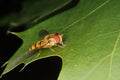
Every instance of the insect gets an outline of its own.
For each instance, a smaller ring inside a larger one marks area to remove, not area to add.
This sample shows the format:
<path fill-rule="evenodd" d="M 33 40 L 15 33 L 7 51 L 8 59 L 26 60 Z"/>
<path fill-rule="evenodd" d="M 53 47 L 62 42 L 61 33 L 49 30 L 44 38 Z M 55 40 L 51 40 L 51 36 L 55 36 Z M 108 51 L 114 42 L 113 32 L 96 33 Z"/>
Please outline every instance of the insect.
<path fill-rule="evenodd" d="M 64 46 L 63 45 L 63 41 L 62 40 L 63 34 L 59 34 L 57 33 L 55 34 L 49 34 L 45 36 L 42 40 L 37 42 L 30 47 L 29 50 L 30 51 L 37 49 L 45 48 L 49 48 L 50 49 L 54 52 L 56 52 L 50 47 L 57 46 L 62 47 L 60 45 Z"/>

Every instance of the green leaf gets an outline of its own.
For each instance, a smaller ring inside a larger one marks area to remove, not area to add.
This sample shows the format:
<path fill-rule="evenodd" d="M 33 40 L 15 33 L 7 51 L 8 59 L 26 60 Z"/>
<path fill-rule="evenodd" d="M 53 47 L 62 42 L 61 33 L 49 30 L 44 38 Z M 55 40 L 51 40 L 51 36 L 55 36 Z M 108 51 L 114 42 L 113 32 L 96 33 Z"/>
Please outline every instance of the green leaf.
<path fill-rule="evenodd" d="M 10 26 L 8 25 L 9 28 L 8 29 L 14 28 L 19 29 L 18 27 L 20 27 L 25 24 L 25 30 L 26 28 L 35 27 L 33 26 L 32 25 L 38 22 L 40 23 L 41 22 L 46 18 L 47 20 L 47 16 L 49 16 L 48 18 L 58 13 L 60 11 L 57 10 L 60 10 L 64 7 L 70 3 L 71 3 L 72 0 L 60 0 L 62 1 L 56 0 L 49 0 L 51 1 L 44 0 L 40 0 L 34 1 L 36 0 L 31 0 L 29 1 L 25 1 L 23 5 L 23 7 L 20 13 L 15 15 L 11 15 L 7 16 L 2 19 L 1 20 L 0 25 L 6 24 L 10 24 Z M 20 49 L 15 53 L 16 54 L 12 56 L 10 60 L 6 62 L 3 66 L 7 63 L 9 64 L 7 66 L 3 73 L 4 74 L 10 71 L 15 67 L 21 63 L 22 63 L 22 60 L 23 60 L 28 57 L 34 55 L 36 51 L 30 52 L 29 53 L 28 48 L 37 41 L 40 40 L 39 37 L 39 31 L 43 28 L 40 26 L 37 27 L 24 32 L 19 33 L 17 34 L 16 32 L 16 35 L 20 36 L 23 40 L 24 42 Z M 31 60 L 33 60 L 32 58 L 25 63 L 32 62 Z M 25 37 L 28 36 L 30 37 Z M 55 11 L 59 11 L 57 12 Z M 24 60 L 23 62 L 24 63 Z"/>
<path fill-rule="evenodd" d="M 119 55 L 120 49 L 119 51 L 120 45 L 120 22 L 120 4 L 119 6 L 120 1 L 118 0 L 80 0 L 78 4 L 73 8 L 60 14 L 53 17 L 45 21 L 26 31 L 22 32 L 18 34 L 24 41 L 23 45 L 21 46 L 14 56 L 10 59 L 8 64 L 4 72 L 5 73 L 11 70 L 11 68 L 14 68 L 17 64 L 13 66 L 13 62 L 22 55 L 26 52 L 29 54 L 31 52 L 27 52 L 29 46 L 39 40 L 38 34 L 40 30 L 44 29 L 51 33 L 56 33 L 56 32 L 64 34 L 63 39 L 65 40 L 66 48 L 62 49 L 58 47 L 54 47 L 52 48 L 56 51 L 54 53 L 48 49 L 43 49 L 38 52 L 35 52 L 35 55 L 29 58 L 20 61 L 19 64 L 21 63 L 25 63 L 26 65 L 33 61 L 37 59 L 45 58 L 51 56 L 56 56 L 56 55 L 61 57 L 63 61 L 62 69 L 59 76 L 58 80 L 120 80 L 120 68 L 119 70 L 120 64 L 119 65 L 120 57 L 120 53 Z M 37 57 L 35 56 L 39 54 L 39 53 L 41 54 Z"/>

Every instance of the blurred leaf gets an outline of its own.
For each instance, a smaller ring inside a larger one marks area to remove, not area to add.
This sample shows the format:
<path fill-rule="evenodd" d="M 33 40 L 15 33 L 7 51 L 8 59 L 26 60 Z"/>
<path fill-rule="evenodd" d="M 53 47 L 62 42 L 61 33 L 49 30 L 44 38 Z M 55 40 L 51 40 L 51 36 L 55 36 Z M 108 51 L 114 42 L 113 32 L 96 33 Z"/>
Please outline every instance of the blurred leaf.
<path fill-rule="evenodd" d="M 19 25 L 24 25 L 29 28 L 30 27 L 37 23 L 39 20 L 45 20 L 42 18 L 44 18 L 54 12 L 63 7 L 72 1 L 70 0 L 60 0 L 62 1 L 56 0 L 49 0 L 51 1 L 43 0 L 24 0 L 26 1 L 22 0 L 24 1 L 20 0 L 22 1 L 18 3 L 20 4 L 19 6 L 15 5 L 18 7 L 20 7 L 20 9 L 18 13 L 12 12 L 0 19 L 0 25 L 5 25 L 7 24 L 11 27 L 9 28 L 13 28 L 22 27 Z M 12 2 L 10 2 L 15 4 L 17 3 L 19 2 L 15 1 L 16 3 Z"/>
<path fill-rule="evenodd" d="M 59 80 L 120 80 L 120 68 L 119 70 L 120 64 L 119 65 L 120 57 L 120 53 L 119 55 L 120 49 L 119 51 L 120 45 L 120 40 L 119 42 L 120 36 L 120 8 L 120 4 L 119 6 L 120 1 L 118 0 L 80 0 L 78 4 L 73 8 L 61 14 L 55 16 L 45 21 L 26 31 L 22 32 L 18 34 L 24 41 L 23 45 L 21 47 L 11 59 L 10 59 L 8 64 L 3 74 L 9 71 L 16 66 L 12 64 L 16 59 L 22 55 L 28 50 L 29 46 L 39 40 L 38 34 L 40 30 L 44 29 L 51 33 L 56 33 L 56 32 L 64 34 L 63 40 L 64 38 L 66 46 L 64 49 L 63 49 L 56 47 L 52 48 L 57 52 L 54 53 L 48 49 L 43 49 L 38 52 L 33 56 L 29 58 L 22 60 L 19 64 L 23 62 L 27 65 L 28 64 L 34 60 L 56 55 L 61 57 L 63 61 L 62 69 L 60 73 Z M 40 53 L 41 53 L 38 58 L 34 57 L 39 54 Z"/>

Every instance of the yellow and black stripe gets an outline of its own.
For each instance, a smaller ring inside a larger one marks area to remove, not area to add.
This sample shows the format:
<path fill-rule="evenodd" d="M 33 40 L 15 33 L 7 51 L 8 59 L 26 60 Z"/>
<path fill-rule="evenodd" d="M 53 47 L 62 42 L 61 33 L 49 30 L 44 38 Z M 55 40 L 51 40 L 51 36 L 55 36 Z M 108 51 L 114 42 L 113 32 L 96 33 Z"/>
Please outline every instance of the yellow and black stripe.
<path fill-rule="evenodd" d="M 43 46 L 43 41 L 39 41 L 37 42 L 30 47 L 29 50 L 30 51 L 40 48 Z"/>

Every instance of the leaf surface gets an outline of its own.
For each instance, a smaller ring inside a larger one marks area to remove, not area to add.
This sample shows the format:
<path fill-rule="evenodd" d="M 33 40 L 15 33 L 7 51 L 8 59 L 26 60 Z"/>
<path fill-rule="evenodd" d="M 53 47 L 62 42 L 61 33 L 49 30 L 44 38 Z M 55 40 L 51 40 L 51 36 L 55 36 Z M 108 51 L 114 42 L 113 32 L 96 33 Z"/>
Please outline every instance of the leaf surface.
<path fill-rule="evenodd" d="M 21 47 L 11 59 L 8 64 L 8 67 L 6 67 L 6 70 L 10 68 L 11 67 L 11 63 L 28 50 L 28 47 L 34 43 L 39 40 L 38 34 L 40 30 L 44 29 L 51 33 L 56 33 L 56 32 L 64 34 L 63 40 L 64 38 L 64 42 L 67 46 L 63 49 L 56 47 L 52 47 L 55 51 L 55 53 L 54 53 L 48 49 L 44 49 L 39 52 L 39 50 L 36 55 L 39 53 L 41 54 L 36 58 L 33 56 L 30 58 L 21 61 L 20 63 L 23 63 L 22 62 L 27 64 L 33 61 L 34 60 L 44 58 L 51 56 L 56 56 L 56 55 L 61 57 L 63 61 L 62 69 L 59 76 L 58 80 L 119 80 L 120 78 L 120 68 L 119 70 L 120 64 L 119 65 L 120 58 L 119 51 L 120 45 L 120 25 L 119 27 L 120 23 L 119 24 L 120 18 L 120 4 L 119 6 L 120 1 L 118 0 L 86 0 L 80 0 L 78 4 L 73 8 L 60 14 L 53 17 L 45 21 L 26 31 L 22 32 L 18 34 L 24 41 L 23 45 Z"/>

